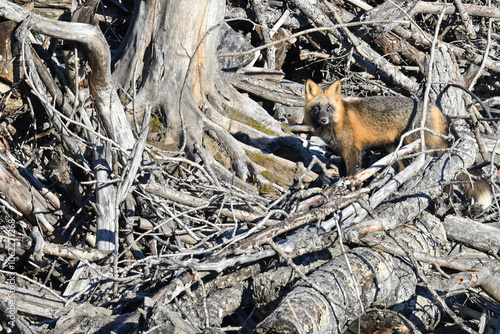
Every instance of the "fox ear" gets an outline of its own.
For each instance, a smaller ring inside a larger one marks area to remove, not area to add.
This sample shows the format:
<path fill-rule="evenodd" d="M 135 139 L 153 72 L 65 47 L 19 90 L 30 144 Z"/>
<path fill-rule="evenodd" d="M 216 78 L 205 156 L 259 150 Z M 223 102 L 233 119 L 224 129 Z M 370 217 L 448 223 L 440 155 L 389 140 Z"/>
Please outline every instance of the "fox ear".
<path fill-rule="evenodd" d="M 336 101 L 340 101 L 341 97 L 341 84 L 340 80 L 337 80 L 337 81 L 330 85 L 325 92 L 328 97 Z"/>
<path fill-rule="evenodd" d="M 322 89 L 313 81 L 310 79 L 308 79 L 306 83 L 305 92 L 306 101 L 309 101 L 316 97 L 322 93 Z"/>

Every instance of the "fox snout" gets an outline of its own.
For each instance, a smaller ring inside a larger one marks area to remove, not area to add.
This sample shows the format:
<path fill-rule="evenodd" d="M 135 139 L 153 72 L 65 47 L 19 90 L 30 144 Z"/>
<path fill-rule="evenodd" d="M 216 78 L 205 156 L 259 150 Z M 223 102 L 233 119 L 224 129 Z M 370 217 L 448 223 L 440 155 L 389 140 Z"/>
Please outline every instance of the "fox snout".
<path fill-rule="evenodd" d="M 321 125 L 327 125 L 329 122 L 329 118 L 327 117 L 320 117 L 322 118 L 318 118 L 320 119 L 318 120 Z"/>

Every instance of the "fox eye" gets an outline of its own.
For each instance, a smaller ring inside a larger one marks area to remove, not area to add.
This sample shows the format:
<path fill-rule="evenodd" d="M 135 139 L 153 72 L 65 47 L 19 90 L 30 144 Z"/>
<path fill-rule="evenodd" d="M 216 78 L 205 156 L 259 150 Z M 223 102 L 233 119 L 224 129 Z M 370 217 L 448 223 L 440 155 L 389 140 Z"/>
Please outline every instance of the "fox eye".
<path fill-rule="evenodd" d="M 331 105 L 327 107 L 327 111 L 330 112 L 334 111 L 333 110 L 333 105 L 332 107 Z"/>
<path fill-rule="evenodd" d="M 320 106 L 315 105 L 313 108 L 314 111 L 317 112 L 318 112 L 320 108 L 318 107 Z"/>

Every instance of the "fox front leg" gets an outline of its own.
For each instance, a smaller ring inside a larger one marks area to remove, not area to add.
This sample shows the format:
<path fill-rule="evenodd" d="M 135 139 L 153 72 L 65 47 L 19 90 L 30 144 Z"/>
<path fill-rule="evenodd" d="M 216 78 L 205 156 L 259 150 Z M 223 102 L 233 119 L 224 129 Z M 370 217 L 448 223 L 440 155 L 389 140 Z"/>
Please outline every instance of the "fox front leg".
<path fill-rule="evenodd" d="M 345 165 L 346 171 L 346 176 L 350 176 L 356 173 L 359 168 L 361 168 L 362 152 L 362 151 L 353 146 L 350 146 L 343 150 L 342 155 L 342 159 Z"/>

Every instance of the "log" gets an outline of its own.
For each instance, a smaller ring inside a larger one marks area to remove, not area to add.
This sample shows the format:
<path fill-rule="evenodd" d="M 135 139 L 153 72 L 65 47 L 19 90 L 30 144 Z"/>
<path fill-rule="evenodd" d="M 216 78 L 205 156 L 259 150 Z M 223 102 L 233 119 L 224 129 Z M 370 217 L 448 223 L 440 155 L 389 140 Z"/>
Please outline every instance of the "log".
<path fill-rule="evenodd" d="M 77 303 L 71 302 L 67 303 L 66 298 L 57 298 L 46 291 L 37 289 L 33 287 L 30 289 L 16 286 L 15 293 L 16 306 L 21 313 L 31 316 L 38 317 L 42 317 L 48 319 L 56 319 L 60 317 L 61 313 L 79 307 Z M 79 305 L 85 308 L 84 304 L 88 307 L 94 308 L 95 312 L 109 317 L 113 315 L 109 309 L 92 306 L 89 302 Z M 0 295 L 2 300 L 8 300 L 11 286 L 0 283 Z"/>
<path fill-rule="evenodd" d="M 26 180 L 21 176 L 16 168 L 16 163 L 11 160 L 11 155 L 4 150 L 0 155 L 0 192 L 4 194 L 13 204 L 18 211 L 22 213 L 24 218 L 28 220 L 33 224 L 39 223 L 49 239 L 53 239 L 55 230 L 54 226 L 59 218 L 54 212 L 60 208 L 51 206 L 51 203 L 47 201 L 39 191 L 32 188 Z"/>
<path fill-rule="evenodd" d="M 467 13 L 472 16 L 476 16 L 492 18 L 500 18 L 500 10 L 498 7 L 488 6 L 484 6 L 472 4 L 463 4 L 464 8 Z M 414 13 L 427 13 L 438 14 L 442 10 L 443 4 L 439 2 L 434 2 L 418 1 L 414 10 Z M 449 15 L 453 14 L 457 12 L 456 5 L 450 3 L 446 4 L 445 14 Z"/>
<path fill-rule="evenodd" d="M 92 93 L 93 98 L 100 115 L 105 125 L 107 132 L 116 143 L 125 150 L 132 148 L 135 141 L 130 125 L 127 119 L 122 105 L 113 85 L 110 67 L 111 59 L 109 47 L 102 33 L 98 27 L 86 24 L 71 22 L 63 22 L 47 19 L 32 13 L 6 0 L 0 0 L 0 16 L 12 21 L 19 23 L 30 17 L 32 18 L 32 30 L 52 37 L 75 42 L 82 46 L 88 56 L 91 68 L 92 68 L 90 77 Z"/>
<path fill-rule="evenodd" d="M 500 237 L 498 228 L 480 223 L 469 218 L 460 217 L 453 215 L 449 215 L 444 218 L 443 225 L 449 239 L 471 248 L 473 248 L 495 256 L 499 256 L 500 246 Z"/>
<path fill-rule="evenodd" d="M 361 311 L 374 303 L 387 306 L 403 301 L 410 297 L 415 289 L 417 279 L 408 265 L 394 258 L 388 258 L 368 248 L 355 248 L 343 256 L 336 257 L 326 264 L 322 266 L 308 277 L 308 282 L 299 281 L 293 289 L 273 312 L 257 326 L 256 333 L 267 333 L 271 332 L 280 333 L 286 332 L 310 334 L 317 333 L 342 333 L 348 322 L 356 318 Z M 321 292 L 311 287 L 309 281 L 314 283 L 322 289 Z M 350 263 L 351 270 L 346 262 Z"/>
<path fill-rule="evenodd" d="M 312 333 L 342 333 L 349 322 L 357 318 L 361 311 L 371 306 L 388 307 L 409 299 L 415 292 L 417 280 L 412 268 L 409 264 L 393 257 L 383 255 L 369 248 L 360 247 L 351 250 L 345 254 L 335 257 L 303 280 L 297 282 L 292 290 L 269 316 L 257 326 L 257 333 L 275 332 Z M 446 240 L 438 221 L 418 218 L 407 225 L 394 228 L 388 237 L 386 231 L 369 233 L 373 242 L 378 243 L 387 241 L 402 248 L 402 252 L 440 256 L 442 249 L 440 244 Z"/>
<path fill-rule="evenodd" d="M 385 74 L 397 85 L 408 91 L 415 91 L 418 89 L 418 85 L 403 74 L 398 70 L 388 61 L 373 50 L 367 43 L 362 40 L 357 40 L 357 47 L 358 51 L 366 61 L 371 62 L 377 69 Z M 329 18 L 322 12 L 318 9 L 310 5 L 309 1 L 298 0 L 294 0 L 293 3 L 318 26 L 325 26 L 330 27 L 334 25 Z M 339 39 L 341 39 L 338 32 L 331 32 Z"/>

